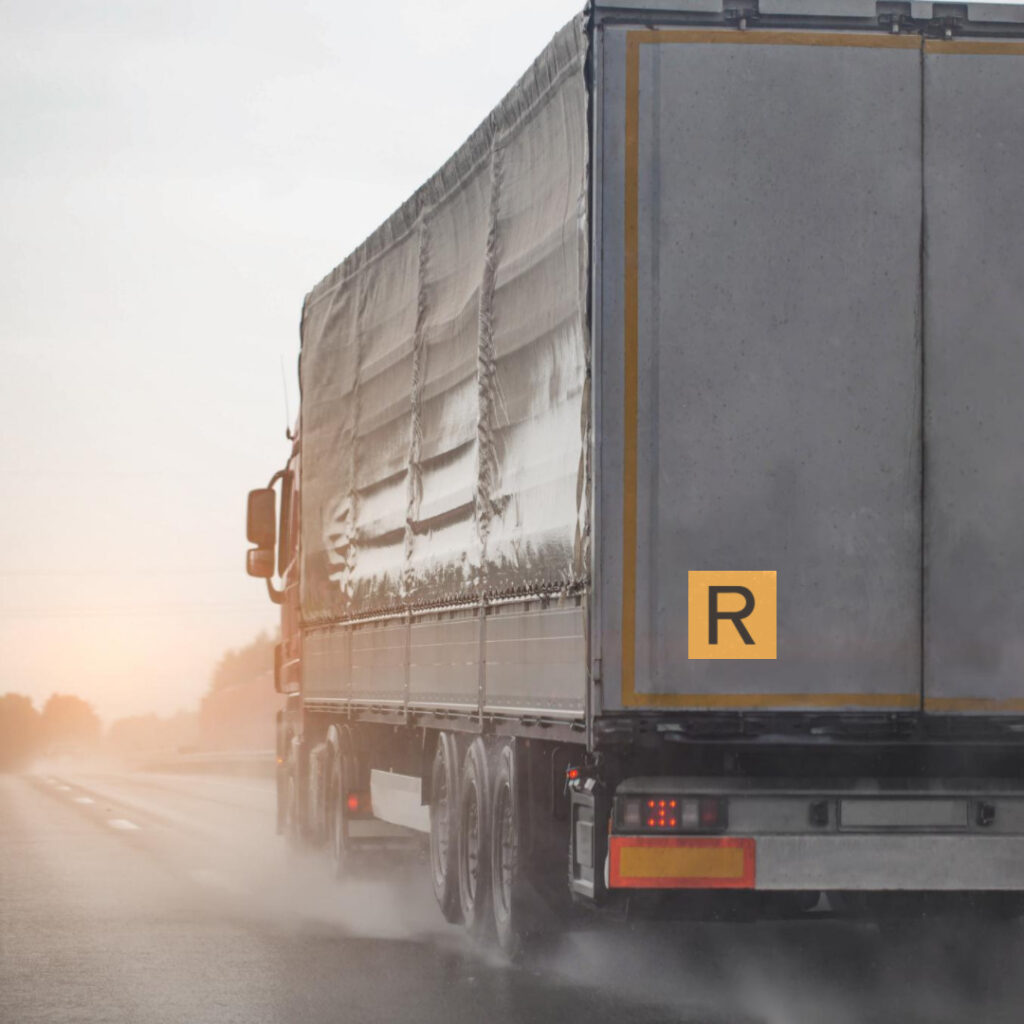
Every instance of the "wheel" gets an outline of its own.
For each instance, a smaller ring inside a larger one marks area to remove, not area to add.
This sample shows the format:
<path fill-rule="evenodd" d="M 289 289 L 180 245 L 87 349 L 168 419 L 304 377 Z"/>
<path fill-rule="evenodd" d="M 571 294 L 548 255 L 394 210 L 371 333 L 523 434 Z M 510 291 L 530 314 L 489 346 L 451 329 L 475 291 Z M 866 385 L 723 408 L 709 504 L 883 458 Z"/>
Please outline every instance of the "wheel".
<path fill-rule="evenodd" d="M 457 923 L 462 920 L 459 892 L 457 851 L 458 847 L 458 755 L 455 737 L 443 731 L 439 736 L 431 771 L 431 784 L 429 858 L 433 890 L 443 915 L 448 922 Z"/>
<path fill-rule="evenodd" d="M 521 953 L 526 929 L 525 887 L 526 883 L 524 866 L 522 862 L 521 831 L 522 818 L 516 776 L 516 755 L 514 746 L 510 742 L 502 748 L 496 759 L 493 786 L 491 829 L 491 885 L 493 914 L 498 945 L 510 958 L 515 959 Z"/>
<path fill-rule="evenodd" d="M 474 936 L 483 937 L 489 932 L 493 920 L 490 910 L 490 858 L 489 827 L 491 819 L 490 799 L 491 789 L 487 751 L 482 738 L 477 738 L 472 742 L 465 756 L 460 784 L 457 856 L 459 900 L 461 914 L 466 927 Z"/>
<path fill-rule="evenodd" d="M 349 833 L 348 784 L 349 773 L 346 769 L 346 760 L 343 750 L 336 750 L 332 754 L 328 795 L 328 836 L 332 868 L 335 878 L 341 879 L 346 876 L 351 863 L 352 843 Z"/>

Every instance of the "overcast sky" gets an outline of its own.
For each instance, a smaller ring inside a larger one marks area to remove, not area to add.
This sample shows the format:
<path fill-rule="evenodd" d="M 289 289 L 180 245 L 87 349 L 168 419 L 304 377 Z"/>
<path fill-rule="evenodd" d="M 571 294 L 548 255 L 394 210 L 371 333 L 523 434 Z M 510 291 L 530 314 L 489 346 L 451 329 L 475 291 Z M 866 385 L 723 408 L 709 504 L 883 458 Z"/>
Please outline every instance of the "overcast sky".
<path fill-rule="evenodd" d="M 39 706 L 54 691 L 84 695 L 108 722 L 123 715 L 194 707 L 220 654 L 277 623 L 261 583 L 244 575 L 244 500 L 248 488 L 263 485 L 287 454 L 281 360 L 295 417 L 298 325 L 303 295 L 453 152 L 583 0 L 517 0 L 516 4 L 415 0 L 379 5 L 346 1 L 0 0 L 0 270 L 3 280 L 0 316 L 3 502 L 0 506 L 0 692 L 28 693 Z"/>

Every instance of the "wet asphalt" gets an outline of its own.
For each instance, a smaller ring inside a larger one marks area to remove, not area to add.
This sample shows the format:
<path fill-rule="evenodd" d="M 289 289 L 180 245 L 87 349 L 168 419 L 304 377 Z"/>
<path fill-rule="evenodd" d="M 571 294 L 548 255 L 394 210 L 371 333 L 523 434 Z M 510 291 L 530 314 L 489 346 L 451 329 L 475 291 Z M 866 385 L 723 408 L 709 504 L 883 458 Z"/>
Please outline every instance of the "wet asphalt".
<path fill-rule="evenodd" d="M 0 1023 L 67 1022 L 298 1024 L 323 1022 L 409 1024 L 600 1021 L 698 1024 L 1013 1021 L 1024 1020 L 1024 924 L 972 919 L 912 921 L 895 931 L 823 917 L 808 921 L 730 924 L 583 918 L 514 965 L 443 921 L 430 892 L 421 842 L 416 841 L 364 858 L 348 881 L 335 882 L 321 853 L 292 853 L 273 832 L 274 798 L 271 782 L 254 778 L 153 774 L 56 766 L 32 776 L 0 776 Z"/>

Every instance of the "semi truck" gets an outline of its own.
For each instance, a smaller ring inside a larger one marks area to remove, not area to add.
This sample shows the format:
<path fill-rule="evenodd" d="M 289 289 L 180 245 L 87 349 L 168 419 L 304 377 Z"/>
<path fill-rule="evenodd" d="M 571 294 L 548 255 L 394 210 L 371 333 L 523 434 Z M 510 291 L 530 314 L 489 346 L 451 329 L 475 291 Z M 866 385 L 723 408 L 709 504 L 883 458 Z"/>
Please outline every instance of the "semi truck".
<path fill-rule="evenodd" d="M 277 660 L 279 828 L 295 842 L 324 846 L 341 874 L 378 824 L 422 832 L 433 889 L 444 917 L 515 952 L 543 914 L 561 900 L 595 907 L 652 904 L 705 915 L 799 913 L 826 905 L 879 915 L 910 900 L 967 894 L 998 907 L 1015 907 L 1024 878 L 1024 6 L 852 0 L 596 0 L 557 35 L 497 107 L 434 176 L 308 294 L 301 313 L 300 417 L 284 467 L 248 497 L 248 567 L 282 608 Z"/>

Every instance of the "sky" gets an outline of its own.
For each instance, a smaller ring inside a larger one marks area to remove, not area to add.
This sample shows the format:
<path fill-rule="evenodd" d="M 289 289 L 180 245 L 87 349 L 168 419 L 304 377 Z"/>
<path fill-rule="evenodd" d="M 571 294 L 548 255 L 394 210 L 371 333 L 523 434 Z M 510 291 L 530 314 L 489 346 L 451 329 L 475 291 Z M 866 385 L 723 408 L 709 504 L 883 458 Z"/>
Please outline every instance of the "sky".
<path fill-rule="evenodd" d="M 0 475 L 0 691 L 28 694 L 40 706 L 52 692 L 75 693 L 91 702 L 103 719 L 195 708 L 222 653 L 276 627 L 277 615 L 261 582 L 244 574 L 246 492 L 265 483 L 288 455 L 285 427 L 297 410 L 298 326 L 303 296 L 456 149 L 584 0 L 520 0 L 513 5 L 477 0 L 397 0 L 385 6 L 334 0 L 202 0 L 1 0 L 0 10 L 0 332 Z"/>

